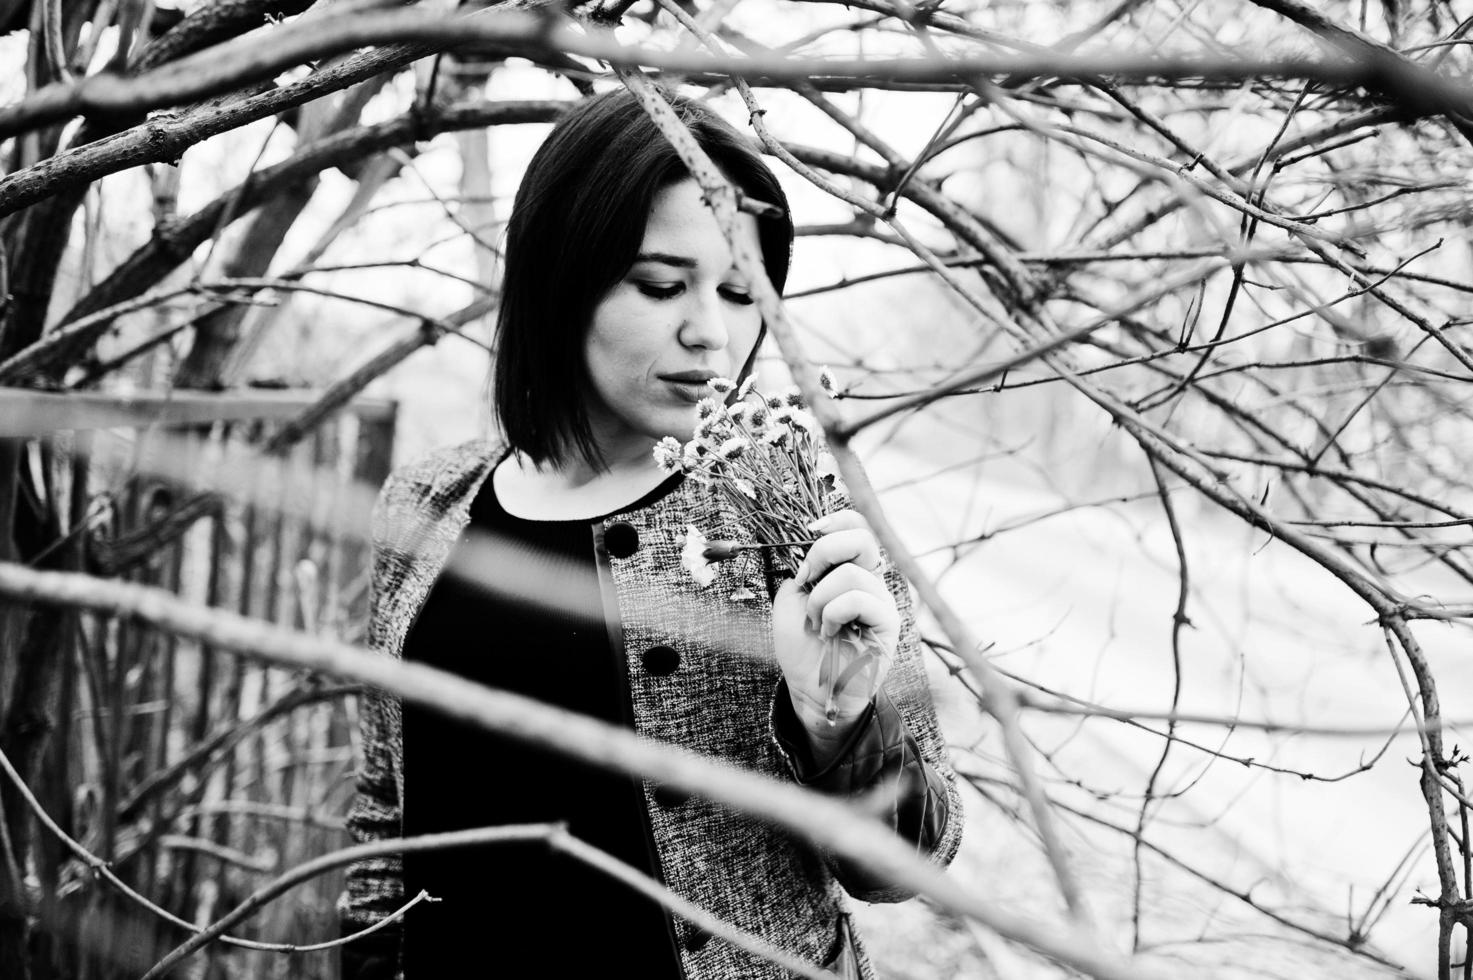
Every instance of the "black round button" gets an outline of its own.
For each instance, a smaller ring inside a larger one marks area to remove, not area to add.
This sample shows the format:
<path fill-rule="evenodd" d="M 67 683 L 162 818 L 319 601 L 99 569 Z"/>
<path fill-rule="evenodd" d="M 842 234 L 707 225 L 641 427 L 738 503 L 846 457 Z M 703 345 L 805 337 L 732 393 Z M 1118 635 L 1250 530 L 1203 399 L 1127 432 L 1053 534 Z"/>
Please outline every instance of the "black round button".
<path fill-rule="evenodd" d="M 703 948 L 712 938 L 712 934 L 706 930 L 698 926 L 691 925 L 684 944 L 687 951 L 696 952 Z"/>
<path fill-rule="evenodd" d="M 604 533 L 604 541 L 608 553 L 615 558 L 626 558 L 633 554 L 638 549 L 639 539 L 636 529 L 630 524 L 626 522 L 618 522 L 609 526 Z"/>
<path fill-rule="evenodd" d="M 678 652 L 669 646 L 657 645 L 646 650 L 642 655 L 642 661 L 645 669 L 650 675 L 663 676 L 675 672 L 679 665 L 680 659 Z"/>
<path fill-rule="evenodd" d="M 657 805 L 665 809 L 671 809 L 680 806 L 689 799 L 689 794 L 672 786 L 665 784 L 658 784 L 653 791 L 653 798 Z"/>

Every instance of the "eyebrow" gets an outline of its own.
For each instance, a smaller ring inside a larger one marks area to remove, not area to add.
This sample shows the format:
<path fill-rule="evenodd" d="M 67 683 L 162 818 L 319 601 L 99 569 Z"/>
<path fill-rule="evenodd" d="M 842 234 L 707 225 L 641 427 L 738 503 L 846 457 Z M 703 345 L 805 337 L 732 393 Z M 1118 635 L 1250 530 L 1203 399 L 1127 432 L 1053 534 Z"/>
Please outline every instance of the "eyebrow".
<path fill-rule="evenodd" d="M 669 253 L 651 252 L 641 252 L 636 257 L 635 263 L 650 262 L 664 264 L 679 268 L 694 269 L 698 264 L 694 259 Z"/>

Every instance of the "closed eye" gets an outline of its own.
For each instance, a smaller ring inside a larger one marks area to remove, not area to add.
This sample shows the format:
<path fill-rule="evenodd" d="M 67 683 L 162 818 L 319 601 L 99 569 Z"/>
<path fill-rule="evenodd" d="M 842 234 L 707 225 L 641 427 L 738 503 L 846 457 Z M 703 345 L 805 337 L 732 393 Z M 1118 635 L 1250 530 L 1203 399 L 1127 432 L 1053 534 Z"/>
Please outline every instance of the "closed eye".
<path fill-rule="evenodd" d="M 754 304 L 754 300 L 750 294 L 743 290 L 732 287 L 723 287 L 719 292 L 727 301 L 739 305 L 746 306 Z"/>
<path fill-rule="evenodd" d="M 683 283 L 668 283 L 640 280 L 634 280 L 635 287 L 644 295 L 656 299 L 671 299 L 677 296 L 683 291 L 684 287 Z"/>

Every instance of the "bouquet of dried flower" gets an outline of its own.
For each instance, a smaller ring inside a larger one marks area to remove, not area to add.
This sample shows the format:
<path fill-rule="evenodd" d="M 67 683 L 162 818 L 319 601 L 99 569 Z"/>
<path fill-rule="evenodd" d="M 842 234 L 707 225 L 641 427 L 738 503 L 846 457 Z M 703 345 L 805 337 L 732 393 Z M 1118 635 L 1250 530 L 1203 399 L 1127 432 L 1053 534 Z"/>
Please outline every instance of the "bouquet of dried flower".
<path fill-rule="evenodd" d="M 711 563 L 732 559 L 753 560 L 764 550 L 777 575 L 793 576 L 813 538 L 808 526 L 817 519 L 846 506 L 834 459 L 823 445 L 819 427 L 796 388 L 771 397 L 754 390 L 751 378 L 742 384 L 716 377 L 707 384 L 724 399 L 704 398 L 697 405 L 697 425 L 689 443 L 667 436 L 654 447 L 655 460 L 665 472 L 680 472 L 709 486 L 742 520 L 755 543 L 708 539 L 698 527 L 688 525 L 681 562 L 699 586 L 710 586 L 716 575 Z M 879 681 L 883 648 L 868 626 L 850 624 L 825 642 L 818 669 L 818 685 L 827 692 L 825 712 L 830 725 L 836 721 L 836 696 L 855 683 L 871 698 Z M 826 392 L 834 394 L 833 377 L 826 368 L 820 378 Z"/>

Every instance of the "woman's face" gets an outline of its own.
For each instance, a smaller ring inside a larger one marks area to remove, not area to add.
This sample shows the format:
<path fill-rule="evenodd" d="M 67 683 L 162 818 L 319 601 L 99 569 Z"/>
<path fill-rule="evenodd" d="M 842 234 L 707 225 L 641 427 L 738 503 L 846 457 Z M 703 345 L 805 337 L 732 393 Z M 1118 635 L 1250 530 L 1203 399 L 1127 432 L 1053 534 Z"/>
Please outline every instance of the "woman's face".
<path fill-rule="evenodd" d="M 660 191 L 653 201 L 638 255 L 630 270 L 595 306 L 583 351 L 592 387 L 586 406 L 594 439 L 609 462 L 647 452 L 654 441 L 666 435 L 690 439 L 696 401 L 713 393 L 704 382 L 711 377 L 735 378 L 757 341 L 762 321 L 744 280 L 734 267 L 730 250 L 695 181 L 687 178 Z M 740 232 L 754 254 L 759 254 L 756 219 L 744 212 L 738 216 Z"/>

